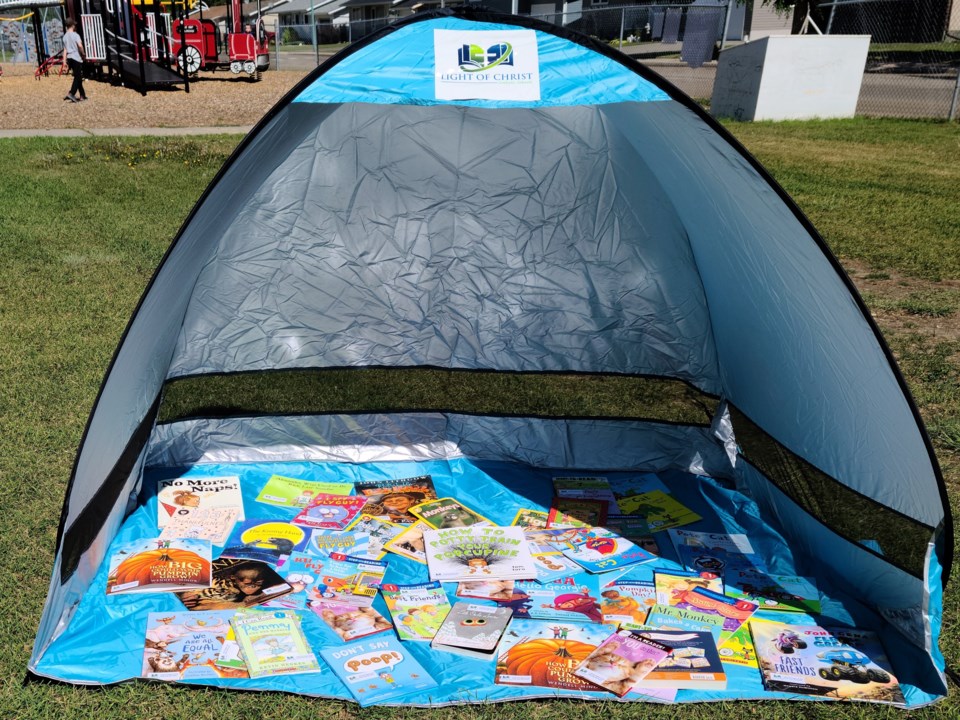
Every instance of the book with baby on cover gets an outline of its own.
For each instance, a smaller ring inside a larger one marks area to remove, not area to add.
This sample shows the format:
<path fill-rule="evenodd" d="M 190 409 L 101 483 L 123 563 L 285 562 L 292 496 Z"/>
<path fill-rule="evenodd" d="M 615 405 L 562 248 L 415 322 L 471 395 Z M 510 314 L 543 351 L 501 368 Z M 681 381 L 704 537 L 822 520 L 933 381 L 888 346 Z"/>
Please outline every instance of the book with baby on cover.
<path fill-rule="evenodd" d="M 670 652 L 672 647 L 629 630 L 622 630 L 614 633 L 605 640 L 574 670 L 574 674 L 622 697 L 643 681 Z"/>

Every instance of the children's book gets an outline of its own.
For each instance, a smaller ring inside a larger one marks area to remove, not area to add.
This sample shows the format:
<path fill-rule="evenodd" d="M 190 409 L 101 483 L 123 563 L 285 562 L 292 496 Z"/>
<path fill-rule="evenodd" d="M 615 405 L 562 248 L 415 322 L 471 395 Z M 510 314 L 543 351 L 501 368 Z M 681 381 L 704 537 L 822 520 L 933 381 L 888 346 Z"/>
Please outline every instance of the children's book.
<path fill-rule="evenodd" d="M 165 540 L 155 539 L 140 539 L 121 544 L 115 549 L 110 561 L 106 590 L 107 595 L 126 593 L 171 592 L 206 588 L 210 586 L 212 574 L 210 540 L 186 539 Z"/>
<path fill-rule="evenodd" d="M 617 503 L 623 513 L 642 517 L 647 523 L 651 531 L 656 532 L 689 524 L 699 521 L 701 517 L 668 494 L 656 490 L 646 493 L 620 498 Z"/>
<path fill-rule="evenodd" d="M 645 473 L 638 475 L 616 475 L 609 480 L 610 486 L 616 498 L 628 497 L 654 491 L 660 491 L 666 494 L 670 493 L 669 489 L 656 473 Z"/>
<path fill-rule="evenodd" d="M 364 514 L 360 514 L 347 526 L 346 530 L 366 534 L 369 538 L 369 543 L 366 555 L 374 559 L 381 559 L 386 553 L 386 544 L 409 526 L 390 522 L 381 518 Z"/>
<path fill-rule="evenodd" d="M 559 578 L 543 583 L 535 581 L 517 581 L 514 588 L 514 597 L 509 600 L 509 606 L 516 617 L 558 621 L 563 622 L 581 622 L 602 623 L 599 600 L 600 578 L 581 572 L 575 575 Z M 526 602 L 520 603 L 516 599 L 526 597 Z"/>
<path fill-rule="evenodd" d="M 357 702 L 363 707 L 391 701 L 414 692 L 427 693 L 438 685 L 430 675 L 396 639 L 386 636 L 354 643 L 345 647 L 325 648 L 320 650 L 320 655 L 346 687 Z"/>
<path fill-rule="evenodd" d="M 180 600 L 189 611 L 223 610 L 238 610 L 251 607 L 282 596 L 293 591 L 293 587 L 279 576 L 277 572 L 268 564 L 257 561 L 222 557 L 212 562 L 212 581 L 209 588 L 177 593 Z"/>
<path fill-rule="evenodd" d="M 465 528 L 471 526 L 494 525 L 490 521 L 453 498 L 447 497 L 421 503 L 409 509 L 411 513 L 435 529 Z"/>
<path fill-rule="evenodd" d="M 512 616 L 509 609 L 465 602 L 457 602 L 451 609 L 431 642 L 431 648 L 483 659 L 494 656 L 498 644 Z"/>
<path fill-rule="evenodd" d="M 718 640 L 723 627 L 724 619 L 719 615 L 658 604 L 653 606 L 648 613 L 645 625 L 651 627 L 661 629 L 672 629 L 688 631 L 707 631 L 712 633 Z M 633 629 L 632 624 L 628 623 L 622 626 L 627 629 Z"/>
<path fill-rule="evenodd" d="M 523 529 L 519 527 L 472 526 L 468 527 L 424 531 L 424 541 L 430 579 L 442 582 L 485 579 L 491 580 L 526 579 L 536 577 L 536 570 Z"/>
<path fill-rule="evenodd" d="M 627 622 L 634 623 L 643 623 L 649 611 L 656 603 L 656 594 L 653 582 L 643 581 L 618 580 L 603 585 L 600 591 L 600 609 L 604 623 L 616 625 Z"/>
<path fill-rule="evenodd" d="M 239 509 L 235 507 L 210 507 L 206 508 L 197 508 L 183 515 L 175 515 L 168 519 L 160 534 L 159 539 L 164 540 L 179 538 L 187 538 L 209 540 L 213 545 L 222 546 L 226 543 L 236 523 L 239 513 Z"/>
<path fill-rule="evenodd" d="M 408 478 L 357 482 L 355 486 L 358 494 L 367 497 L 368 503 L 365 509 L 365 513 L 399 524 L 411 524 L 417 521 L 417 517 L 410 512 L 410 508 L 425 501 L 435 500 L 437 496 L 431 476 L 426 475 Z"/>
<path fill-rule="evenodd" d="M 746 600 L 733 598 L 717 592 L 698 587 L 690 591 L 684 591 L 675 598 L 679 601 L 674 605 L 681 609 L 688 609 L 717 615 L 724 619 L 720 639 L 722 643 L 736 630 L 757 610 L 757 604 Z"/>
<path fill-rule="evenodd" d="M 724 574 L 726 594 L 735 598 L 747 600 L 758 604 L 761 609 L 790 612 L 800 612 L 819 615 L 821 608 L 820 595 L 813 578 L 732 570 Z"/>
<path fill-rule="evenodd" d="M 608 513 L 604 527 L 609 530 L 637 545 L 648 552 L 659 556 L 661 552 L 658 542 L 652 533 L 645 520 L 637 516 Z"/>
<path fill-rule="evenodd" d="M 238 522 L 226 543 L 220 557 L 256 560 L 278 566 L 282 565 L 291 553 L 304 550 L 309 540 L 309 531 L 286 522 L 269 519 L 251 519 Z"/>
<path fill-rule="evenodd" d="M 764 685 L 767 690 L 817 695 L 837 699 L 860 700 L 902 705 L 904 697 L 896 677 L 892 675 L 888 659 L 876 634 L 865 630 L 794 625 L 767 620 L 751 619 L 749 625 Z"/>
<path fill-rule="evenodd" d="M 269 600 L 263 603 L 263 607 L 301 610 L 307 608 L 312 601 L 321 599 L 315 586 L 322 581 L 324 570 L 324 562 L 326 558 L 308 553 L 292 553 L 278 571 L 279 575 L 292 587 L 292 591 L 274 600 Z"/>
<path fill-rule="evenodd" d="M 424 531 L 433 529 L 430 525 L 418 519 L 415 523 L 406 526 L 406 529 L 385 544 L 386 550 L 425 565 L 427 562 L 423 536 Z"/>
<path fill-rule="evenodd" d="M 494 580 L 480 579 L 480 580 L 459 581 L 456 592 L 456 597 L 461 598 L 479 599 L 496 601 L 501 600 L 510 600 L 514 594 L 515 580 Z"/>
<path fill-rule="evenodd" d="M 530 509 L 519 510 L 510 525 L 519 526 L 527 530 L 545 529 L 547 526 L 548 512 Z"/>
<path fill-rule="evenodd" d="M 607 514 L 607 502 L 600 500 L 554 497 L 548 516 L 548 528 L 588 527 L 601 526 L 605 523 Z"/>
<path fill-rule="evenodd" d="M 631 542 L 602 527 L 572 528 L 553 539 L 552 544 L 565 556 L 589 572 L 602 573 L 654 560 L 658 557 L 644 550 Z"/>
<path fill-rule="evenodd" d="M 301 510 L 293 519 L 294 524 L 310 528 L 345 529 L 361 511 L 367 503 L 368 498 L 360 496 L 319 493 L 314 495 L 309 505 Z"/>
<path fill-rule="evenodd" d="M 574 669 L 610 635 L 609 628 L 598 624 L 566 623 L 527 619 L 513 618 L 498 648 L 494 683 L 503 685 L 544 688 L 584 692 L 597 692 L 601 690 L 592 683 L 573 674 Z"/>
<path fill-rule="evenodd" d="M 656 568 L 654 572 L 654 579 L 658 604 L 664 605 L 678 605 L 686 594 L 698 587 L 711 590 L 718 593 L 722 593 L 724 588 L 722 579 L 718 574 L 707 572 L 697 572 Z"/>
<path fill-rule="evenodd" d="M 229 621 L 231 613 L 213 612 L 194 613 L 184 612 L 149 613 L 146 632 L 142 667 L 140 677 L 160 680 L 177 681 L 187 679 L 248 677 L 245 666 L 230 668 L 218 667 L 216 660 L 230 628 Z"/>
<path fill-rule="evenodd" d="M 371 605 L 378 591 L 387 567 L 386 563 L 379 561 L 336 553 L 332 553 L 323 559 L 322 573 L 308 595 L 311 600 L 334 600 L 357 606 L 364 607 Z"/>
<path fill-rule="evenodd" d="M 567 558 L 559 551 L 549 545 L 545 551 L 544 546 L 537 543 L 531 542 L 530 547 L 531 554 L 536 567 L 536 579 L 540 582 L 547 582 L 557 578 L 576 574 L 582 571 L 581 567 Z"/>
<path fill-rule="evenodd" d="M 718 646 L 721 663 L 756 668 L 757 664 L 756 654 L 749 629 L 749 622 L 742 625 L 731 635 Z"/>
<path fill-rule="evenodd" d="M 371 554 L 371 543 L 369 535 L 365 533 L 345 530 L 325 529 L 313 529 L 310 534 L 310 538 L 306 546 L 305 550 L 310 553 L 324 556 L 328 556 L 334 552 L 360 557 L 367 557 L 371 559 L 380 559 Z"/>
<path fill-rule="evenodd" d="M 222 670 L 236 672 L 238 677 L 248 677 L 246 666 L 232 625 L 230 625 L 224 638 L 222 646 L 219 651 L 215 660 L 216 666 Z M 239 613 L 248 612 L 262 612 L 259 608 L 235 610 L 234 616 Z"/>
<path fill-rule="evenodd" d="M 451 606 L 441 585 L 437 582 L 406 585 L 385 584 L 381 587 L 381 591 L 396 628 L 400 640 L 419 641 L 432 641 L 450 610 Z"/>
<path fill-rule="evenodd" d="M 667 531 L 672 542 L 678 550 L 683 545 L 701 548 L 707 550 L 720 550 L 731 554 L 756 555 L 747 535 L 740 533 L 731 534 L 694 531 L 682 528 L 672 528 Z"/>
<path fill-rule="evenodd" d="M 607 479 L 603 477 L 585 477 L 554 477 L 553 481 L 555 497 L 569 499 L 596 500 L 602 502 L 606 513 L 619 512 L 616 498 Z"/>
<path fill-rule="evenodd" d="M 185 515 L 198 508 L 221 507 L 238 507 L 238 520 L 244 520 L 243 504 L 239 476 L 203 477 L 198 476 L 159 480 L 157 486 L 158 510 L 158 526 L 161 530 L 172 517 Z"/>
<path fill-rule="evenodd" d="M 333 600 L 319 600 L 311 603 L 310 609 L 317 614 L 324 623 L 330 627 L 342 641 L 351 641 L 370 635 L 388 631 L 393 627 L 390 621 L 371 606 L 359 607 L 355 605 Z"/>
<path fill-rule="evenodd" d="M 732 553 L 719 549 L 710 549 L 692 545 L 681 544 L 676 547 L 679 562 L 690 571 L 699 572 L 706 572 L 725 577 L 736 570 L 755 570 L 754 560 L 760 561 L 756 555 L 746 555 L 739 553 Z"/>
<path fill-rule="evenodd" d="M 637 634 L 671 647 L 672 651 L 643 680 L 641 684 L 646 687 L 657 688 L 720 690 L 727 688 L 727 677 L 718 652 L 714 635 L 708 631 L 646 630 Z"/>
<path fill-rule="evenodd" d="M 574 671 L 575 675 L 599 686 L 621 697 L 625 695 L 635 686 L 642 683 L 646 684 L 645 679 L 671 651 L 671 647 L 641 634 L 622 629 L 613 633 L 588 655 Z"/>
<path fill-rule="evenodd" d="M 255 501 L 279 507 L 304 509 L 310 506 L 317 494 L 342 495 L 350 495 L 353 490 L 353 484 L 307 480 L 291 478 L 273 474 L 268 480 L 257 497 Z"/>
<path fill-rule="evenodd" d="M 302 631 L 300 617 L 296 612 L 288 610 L 272 610 L 267 612 L 239 613 L 231 620 L 237 642 L 251 678 L 270 676 L 320 672 L 320 666 Z"/>

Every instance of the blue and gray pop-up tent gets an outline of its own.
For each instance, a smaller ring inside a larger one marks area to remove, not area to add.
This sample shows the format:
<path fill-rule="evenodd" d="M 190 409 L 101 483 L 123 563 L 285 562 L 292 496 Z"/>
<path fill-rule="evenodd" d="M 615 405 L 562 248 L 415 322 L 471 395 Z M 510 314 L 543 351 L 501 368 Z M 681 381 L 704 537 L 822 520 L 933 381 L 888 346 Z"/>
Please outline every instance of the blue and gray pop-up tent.
<path fill-rule="evenodd" d="M 250 514 L 277 510 L 253 501 L 269 475 L 350 480 L 431 474 L 438 489 L 506 525 L 520 508 L 549 508 L 552 476 L 603 475 L 615 486 L 650 476 L 703 517 L 691 530 L 746 534 L 770 571 L 816 577 L 823 613 L 807 622 L 877 630 L 911 707 L 945 695 L 944 662 L 938 649 L 943 587 L 951 562 L 952 526 L 942 478 L 918 413 L 895 363 L 848 278 L 798 208 L 743 148 L 680 92 L 650 72 L 590 39 L 533 20 L 442 10 L 397 23 L 350 47 L 306 78 L 246 138 L 195 207 L 145 292 L 109 368 L 78 453 L 62 515 L 54 570 L 29 669 L 37 675 L 78 684 L 110 684 L 140 675 L 146 613 L 183 610 L 173 594 L 105 597 L 106 566 L 112 543 L 156 535 L 156 477 L 239 475 Z M 493 684 L 493 664 L 408 645 L 441 689 L 404 699 L 411 704 L 493 701 L 554 695 L 554 690 Z M 255 680 L 210 679 L 208 684 L 348 698 L 332 672 Z M 765 691 L 755 668 L 730 666 L 728 690 L 681 691 L 676 699 L 783 698 Z M 391 557 L 389 582 L 422 581 L 423 565 Z M 318 625 L 306 628 L 315 647 L 331 642 Z M 668 566 L 675 558 L 666 535 L 658 541 Z"/>

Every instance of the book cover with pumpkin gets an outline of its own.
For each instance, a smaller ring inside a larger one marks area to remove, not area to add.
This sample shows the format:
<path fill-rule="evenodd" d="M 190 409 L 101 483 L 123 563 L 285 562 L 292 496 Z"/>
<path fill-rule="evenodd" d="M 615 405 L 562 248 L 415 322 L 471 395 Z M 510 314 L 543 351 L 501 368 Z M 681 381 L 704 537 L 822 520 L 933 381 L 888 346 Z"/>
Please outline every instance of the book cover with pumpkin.
<path fill-rule="evenodd" d="M 495 683 L 505 685 L 548 688 L 552 689 L 595 693 L 599 696 L 604 694 L 595 684 L 574 675 L 574 670 L 605 640 L 610 636 L 610 628 L 602 625 L 515 618 L 511 622 L 498 648 L 495 676 Z"/>
<path fill-rule="evenodd" d="M 124 593 L 185 591 L 206 588 L 211 585 L 211 544 L 209 540 L 193 539 L 166 539 L 150 538 L 130 541 L 116 547 L 110 561 L 106 591 L 108 595 Z"/>

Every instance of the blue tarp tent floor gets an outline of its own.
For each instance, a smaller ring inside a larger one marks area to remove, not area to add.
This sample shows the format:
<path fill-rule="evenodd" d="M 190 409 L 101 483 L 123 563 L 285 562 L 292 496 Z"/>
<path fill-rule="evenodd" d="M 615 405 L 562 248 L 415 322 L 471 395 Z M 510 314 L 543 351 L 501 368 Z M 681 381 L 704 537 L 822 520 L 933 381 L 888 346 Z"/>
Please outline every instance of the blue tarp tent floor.
<path fill-rule="evenodd" d="M 246 518 L 260 517 L 289 521 L 295 512 L 254 501 L 271 474 L 307 479 L 350 482 L 431 474 L 439 496 L 452 496 L 499 524 L 509 525 L 519 508 L 550 508 L 554 471 L 503 462 L 479 462 L 462 459 L 443 461 L 352 464 L 334 463 L 265 463 L 197 465 L 189 468 L 155 470 L 145 476 L 144 489 L 154 488 L 157 477 L 237 475 L 242 481 Z M 39 663 L 38 674 L 71 679 L 75 683 L 104 684 L 124 681 L 140 676 L 148 612 L 180 612 L 184 608 L 173 593 L 106 596 L 108 562 L 104 562 L 66 631 L 48 649 Z M 669 470 L 657 477 L 677 499 L 704 518 L 686 529 L 710 532 L 745 533 L 772 573 L 817 575 L 817 558 L 795 557 L 777 530 L 760 517 L 755 503 L 723 482 Z M 556 692 L 541 688 L 520 688 L 494 684 L 494 663 L 432 650 L 426 643 L 403 644 L 432 675 L 440 687 L 433 693 L 403 697 L 403 705 L 435 705 L 561 696 L 615 700 L 612 694 Z M 841 594 L 818 577 L 823 612 L 815 618 L 790 613 L 790 622 L 878 629 L 910 707 L 936 700 L 911 683 L 911 667 L 896 664 L 906 641 L 894 631 L 882 629 L 877 616 L 852 598 Z M 248 689 L 282 691 L 349 700 L 351 695 L 328 668 L 319 673 L 256 679 L 212 679 L 192 683 Z M 809 696 L 765 692 L 757 669 L 727 665 L 727 691 L 678 691 L 677 702 L 731 699 L 814 699 Z M 139 538 L 156 536 L 157 499 L 146 489 L 140 505 L 127 519 L 112 546 Z M 426 566 L 388 552 L 389 569 L 384 582 L 411 583 L 428 581 Z M 680 568 L 666 532 L 656 534 L 662 558 L 631 570 L 623 579 L 652 580 L 655 567 Z M 304 611 L 303 627 L 313 649 L 344 644 L 313 612 Z M 645 473 L 607 472 L 612 483 L 631 482 Z M 378 597 L 374 607 L 388 616 L 382 597 Z M 456 584 L 445 584 L 448 596 L 454 598 Z M 641 696 L 630 693 L 623 700 L 643 700 Z M 570 468 L 561 474 L 576 474 Z"/>

